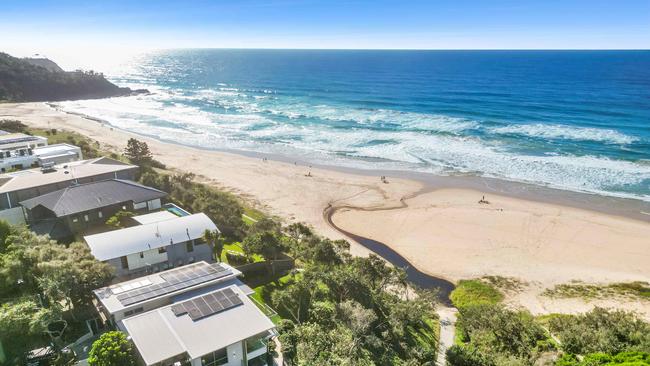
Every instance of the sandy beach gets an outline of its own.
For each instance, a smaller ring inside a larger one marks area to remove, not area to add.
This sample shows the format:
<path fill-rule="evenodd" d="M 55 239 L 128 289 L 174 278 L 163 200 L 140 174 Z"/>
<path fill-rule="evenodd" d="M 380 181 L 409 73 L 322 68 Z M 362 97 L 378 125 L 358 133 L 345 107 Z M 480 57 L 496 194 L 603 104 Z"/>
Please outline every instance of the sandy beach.
<path fill-rule="evenodd" d="M 510 303 L 528 308 L 535 313 L 584 311 L 595 304 L 635 310 L 650 319 L 650 301 L 630 299 L 601 299 L 589 303 L 574 299 L 553 299 L 540 295 L 544 288 L 573 281 L 604 283 L 635 281 L 650 281 L 650 224 L 638 210 L 624 217 L 620 205 L 614 204 L 610 213 L 602 203 L 599 210 L 588 210 L 589 205 L 564 205 L 544 199 L 528 199 L 521 195 L 495 194 L 494 190 L 480 189 L 480 185 L 465 187 L 436 187 L 424 181 L 388 176 L 388 183 L 382 183 L 377 175 L 369 175 L 244 156 L 232 153 L 191 148 L 138 136 L 148 143 L 156 159 L 173 169 L 195 173 L 199 179 L 236 193 L 263 210 L 289 221 L 302 221 L 312 226 L 321 234 L 338 239 L 344 236 L 325 221 L 323 211 L 330 205 L 337 209 L 331 220 L 341 229 L 387 244 L 423 272 L 453 281 L 490 275 L 513 277 L 525 283 L 524 289 L 507 297 Z M 17 119 L 33 127 L 66 129 L 78 132 L 98 141 L 108 149 L 121 150 L 132 135 L 99 122 L 60 112 L 42 103 L 19 104 L 0 104 L 0 119 Z M 369 252 L 361 246 L 352 244 L 352 254 L 363 255 Z M 478 202 L 485 195 L 488 205 Z"/>

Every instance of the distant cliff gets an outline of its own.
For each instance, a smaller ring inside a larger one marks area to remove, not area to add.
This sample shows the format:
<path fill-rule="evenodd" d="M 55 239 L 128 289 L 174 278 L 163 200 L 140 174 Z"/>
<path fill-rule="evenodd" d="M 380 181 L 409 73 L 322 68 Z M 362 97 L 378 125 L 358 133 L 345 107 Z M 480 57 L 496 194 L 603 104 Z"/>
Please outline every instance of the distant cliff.
<path fill-rule="evenodd" d="M 54 62 L 53 61 L 43 57 L 31 57 L 29 58 L 23 58 L 22 60 L 26 61 L 33 65 L 43 67 L 52 72 L 63 72 L 65 71 L 61 68 Z"/>
<path fill-rule="evenodd" d="M 130 95 L 136 93 L 146 93 L 146 90 L 133 90 L 119 87 L 105 79 L 103 75 L 99 73 L 78 71 L 68 72 L 63 71 L 58 65 L 50 60 L 41 58 L 35 59 L 24 59 L 16 58 L 4 53 L 0 53 L 0 102 L 18 102 L 51 101 L 83 99 L 91 99 Z"/>

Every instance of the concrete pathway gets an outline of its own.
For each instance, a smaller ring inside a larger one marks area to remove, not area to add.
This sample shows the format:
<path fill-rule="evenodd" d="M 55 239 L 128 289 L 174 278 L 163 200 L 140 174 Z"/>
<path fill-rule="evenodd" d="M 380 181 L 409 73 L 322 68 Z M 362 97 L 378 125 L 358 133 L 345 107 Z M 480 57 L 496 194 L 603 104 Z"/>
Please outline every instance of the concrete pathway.
<path fill-rule="evenodd" d="M 437 311 L 440 321 L 440 334 L 438 354 L 436 364 L 440 366 L 446 366 L 446 350 L 454 344 L 455 330 L 455 325 L 457 317 L 457 309 L 449 307 L 440 307 Z"/>
<path fill-rule="evenodd" d="M 282 349 L 281 344 L 277 336 L 273 336 L 272 340 L 275 344 L 276 348 L 275 346 L 276 355 L 273 360 L 275 365 L 276 366 L 284 366 L 284 362 L 282 353 Z"/>

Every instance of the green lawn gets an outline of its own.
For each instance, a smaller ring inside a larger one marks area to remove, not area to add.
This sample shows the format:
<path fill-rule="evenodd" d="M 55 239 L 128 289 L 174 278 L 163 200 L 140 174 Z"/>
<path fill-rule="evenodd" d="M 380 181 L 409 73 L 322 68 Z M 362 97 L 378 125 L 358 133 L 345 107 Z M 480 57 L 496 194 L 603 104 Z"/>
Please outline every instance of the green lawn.
<path fill-rule="evenodd" d="M 271 299 L 265 299 L 266 296 L 270 296 L 273 288 L 277 286 L 284 286 L 293 276 L 293 274 L 288 274 L 281 277 L 277 280 L 277 285 L 275 281 L 254 288 L 255 293 L 250 297 L 255 300 L 257 306 L 266 314 L 268 309 L 266 307 L 270 307 L 269 301 L 267 301 Z M 270 317 L 274 324 L 277 324 L 282 318 L 277 314 L 275 314 Z"/>
<path fill-rule="evenodd" d="M 237 253 L 244 254 L 243 250 L 241 247 L 241 243 L 239 242 L 231 242 L 233 243 L 228 243 L 224 245 L 224 249 L 221 256 L 221 261 L 229 264 L 226 253 L 228 252 L 228 251 Z M 262 256 L 257 254 L 253 254 L 251 257 L 254 263 L 255 262 L 259 262 L 264 260 Z"/>

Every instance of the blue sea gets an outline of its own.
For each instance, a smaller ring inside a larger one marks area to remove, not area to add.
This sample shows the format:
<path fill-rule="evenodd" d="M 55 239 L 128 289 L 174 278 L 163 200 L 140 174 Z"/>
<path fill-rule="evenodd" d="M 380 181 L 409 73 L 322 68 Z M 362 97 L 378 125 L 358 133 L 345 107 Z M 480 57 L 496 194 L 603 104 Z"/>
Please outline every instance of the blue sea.
<path fill-rule="evenodd" d="M 328 50 L 201 50 L 162 51 L 141 55 L 107 74 L 118 85 L 150 89 L 151 95 L 59 103 L 62 109 L 103 119 L 116 127 L 168 141 L 206 148 L 271 153 L 302 162 L 367 169 L 416 171 L 442 175 L 478 175 L 578 191 L 650 200 L 650 51 L 364 51 Z"/>

